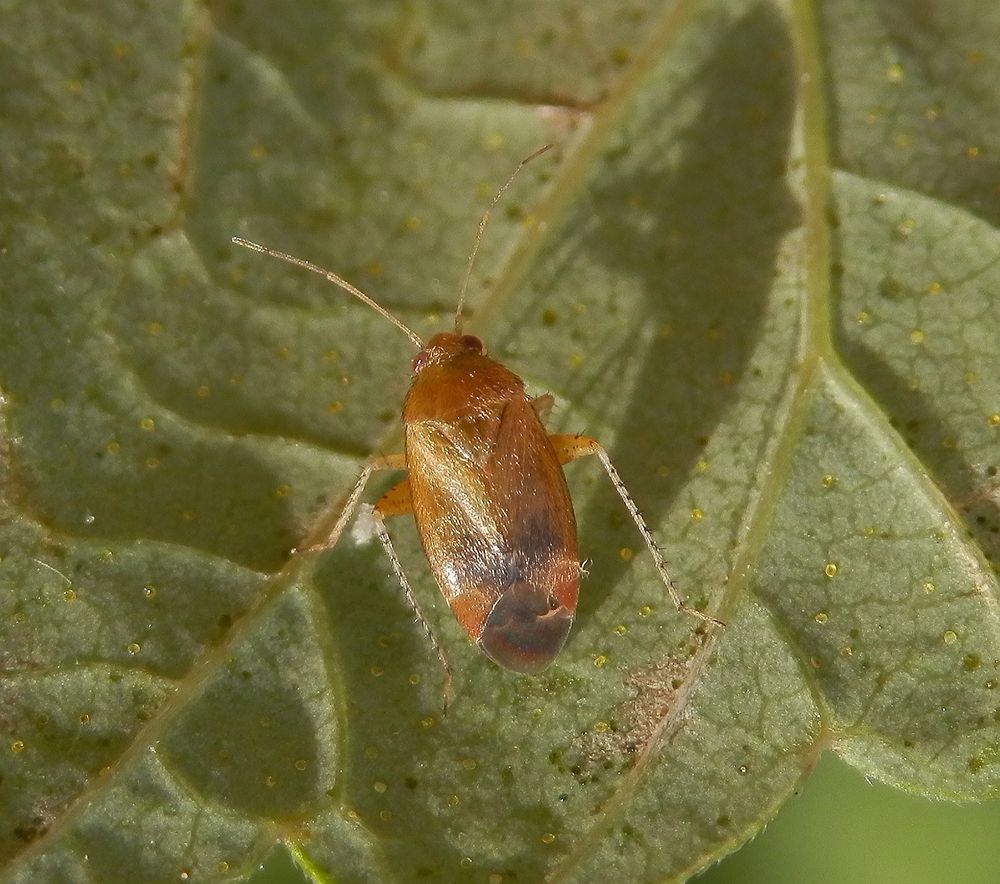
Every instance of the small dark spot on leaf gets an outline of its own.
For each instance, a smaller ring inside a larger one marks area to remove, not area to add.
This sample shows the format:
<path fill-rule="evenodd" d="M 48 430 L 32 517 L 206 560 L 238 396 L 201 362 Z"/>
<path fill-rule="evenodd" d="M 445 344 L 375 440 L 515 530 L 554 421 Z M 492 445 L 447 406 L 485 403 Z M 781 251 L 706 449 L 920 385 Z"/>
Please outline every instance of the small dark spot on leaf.
<path fill-rule="evenodd" d="M 964 657 L 962 665 L 964 670 L 968 672 L 972 672 L 978 669 L 981 664 L 981 658 L 977 655 L 973 654 L 969 654 Z"/>
<path fill-rule="evenodd" d="M 22 825 L 15 827 L 13 831 L 16 838 L 24 843 L 30 843 L 45 833 L 48 828 L 40 817 L 34 817 L 29 821 Z"/>
<path fill-rule="evenodd" d="M 617 66 L 623 66 L 629 63 L 632 58 L 632 52 L 628 46 L 618 46 L 613 48 L 611 56 L 612 63 Z"/>
<path fill-rule="evenodd" d="M 630 154 L 632 149 L 631 144 L 627 143 L 622 143 L 605 152 L 605 160 L 609 162 L 613 162 Z"/>

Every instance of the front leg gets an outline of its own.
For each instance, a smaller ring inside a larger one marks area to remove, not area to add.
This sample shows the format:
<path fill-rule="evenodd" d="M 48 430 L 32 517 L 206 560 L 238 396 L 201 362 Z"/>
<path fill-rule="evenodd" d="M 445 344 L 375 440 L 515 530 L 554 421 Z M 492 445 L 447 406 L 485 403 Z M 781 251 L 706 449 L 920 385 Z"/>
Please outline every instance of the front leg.
<path fill-rule="evenodd" d="M 292 555 L 329 549 L 335 546 L 355 511 L 370 477 L 374 472 L 382 470 L 406 470 L 405 454 L 395 454 L 372 458 L 362 470 L 334 526 L 326 536 L 317 539 L 307 538 L 305 545 L 291 550 Z"/>

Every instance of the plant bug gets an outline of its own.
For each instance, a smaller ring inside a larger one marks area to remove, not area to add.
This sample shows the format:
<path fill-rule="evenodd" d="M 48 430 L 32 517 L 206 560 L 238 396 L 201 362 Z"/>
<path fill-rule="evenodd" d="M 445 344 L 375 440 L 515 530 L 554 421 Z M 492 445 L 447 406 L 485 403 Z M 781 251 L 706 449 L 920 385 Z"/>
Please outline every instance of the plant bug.
<path fill-rule="evenodd" d="M 335 544 L 348 523 L 373 472 L 384 469 L 404 471 L 408 474 L 373 506 L 374 528 L 412 609 L 423 626 L 445 669 L 447 700 L 453 671 L 413 592 L 384 523 L 391 516 L 412 514 L 433 575 L 459 623 L 490 659 L 515 673 L 536 674 L 544 671 L 561 651 L 574 618 L 583 569 L 578 556 L 576 520 L 562 466 L 579 457 L 596 454 L 646 543 L 660 577 L 677 609 L 719 626 L 722 622 L 687 605 L 680 597 L 651 532 L 604 448 L 596 440 L 582 435 L 548 434 L 542 423 L 554 400 L 549 394 L 529 399 L 522 379 L 486 354 L 481 339 L 463 332 L 463 306 L 473 266 L 491 213 L 523 166 L 550 148 L 547 144 L 520 162 L 481 217 L 458 299 L 453 331 L 436 333 L 426 342 L 394 315 L 340 276 L 308 261 L 235 236 L 234 243 L 317 273 L 374 309 L 408 336 L 419 352 L 412 361 L 413 376 L 403 407 L 404 453 L 372 458 L 362 471 L 323 549 Z"/>

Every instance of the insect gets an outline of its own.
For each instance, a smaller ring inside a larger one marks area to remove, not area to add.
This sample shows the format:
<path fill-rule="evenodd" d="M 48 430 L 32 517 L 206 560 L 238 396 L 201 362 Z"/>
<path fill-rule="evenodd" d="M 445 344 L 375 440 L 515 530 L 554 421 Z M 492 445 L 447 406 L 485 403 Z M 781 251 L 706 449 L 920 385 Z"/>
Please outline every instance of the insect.
<path fill-rule="evenodd" d="M 408 602 L 427 633 L 446 673 L 446 703 L 453 671 L 412 590 L 384 522 L 392 516 L 412 514 L 433 575 L 459 623 L 490 659 L 514 673 L 537 674 L 546 669 L 559 653 L 573 624 L 583 570 L 578 554 L 576 521 L 562 465 L 585 455 L 597 456 L 647 545 L 661 579 L 677 609 L 719 626 L 721 622 L 687 605 L 679 595 L 649 528 L 604 448 L 596 440 L 582 435 L 548 434 L 542 422 L 555 401 L 549 394 L 530 399 L 521 378 L 486 354 L 481 339 L 463 332 L 463 307 L 471 273 L 491 212 L 523 166 L 551 147 L 546 145 L 524 159 L 499 189 L 481 218 L 459 295 L 453 331 L 439 332 L 426 341 L 367 295 L 336 274 L 313 263 L 239 237 L 232 238 L 236 244 L 315 272 L 367 304 L 408 336 L 418 351 L 412 362 L 412 381 L 403 406 L 404 453 L 372 458 L 363 469 L 324 547 L 333 546 L 350 520 L 371 475 L 378 470 L 404 470 L 408 474 L 373 506 L 374 527 Z"/>

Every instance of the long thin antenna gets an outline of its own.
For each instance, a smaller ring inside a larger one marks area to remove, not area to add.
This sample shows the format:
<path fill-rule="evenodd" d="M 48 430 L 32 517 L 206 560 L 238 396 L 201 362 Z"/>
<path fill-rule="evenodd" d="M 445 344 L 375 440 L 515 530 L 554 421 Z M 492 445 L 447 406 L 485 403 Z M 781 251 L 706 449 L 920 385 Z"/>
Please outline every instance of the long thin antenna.
<path fill-rule="evenodd" d="M 306 260 L 268 247 L 241 237 L 232 237 L 233 243 L 263 254 L 282 260 L 320 275 L 332 283 L 356 297 L 392 323 L 407 335 L 420 351 L 424 348 L 424 342 L 420 337 L 400 320 L 359 289 L 335 273 Z"/>
<path fill-rule="evenodd" d="M 462 314 L 467 291 L 472 271 L 491 212 L 496 206 L 505 192 L 511 185 L 524 166 L 551 148 L 552 144 L 545 144 L 523 159 L 519 163 L 507 180 L 496 192 L 489 206 L 481 218 L 460 291 L 455 318 L 455 333 L 462 333 Z"/>

